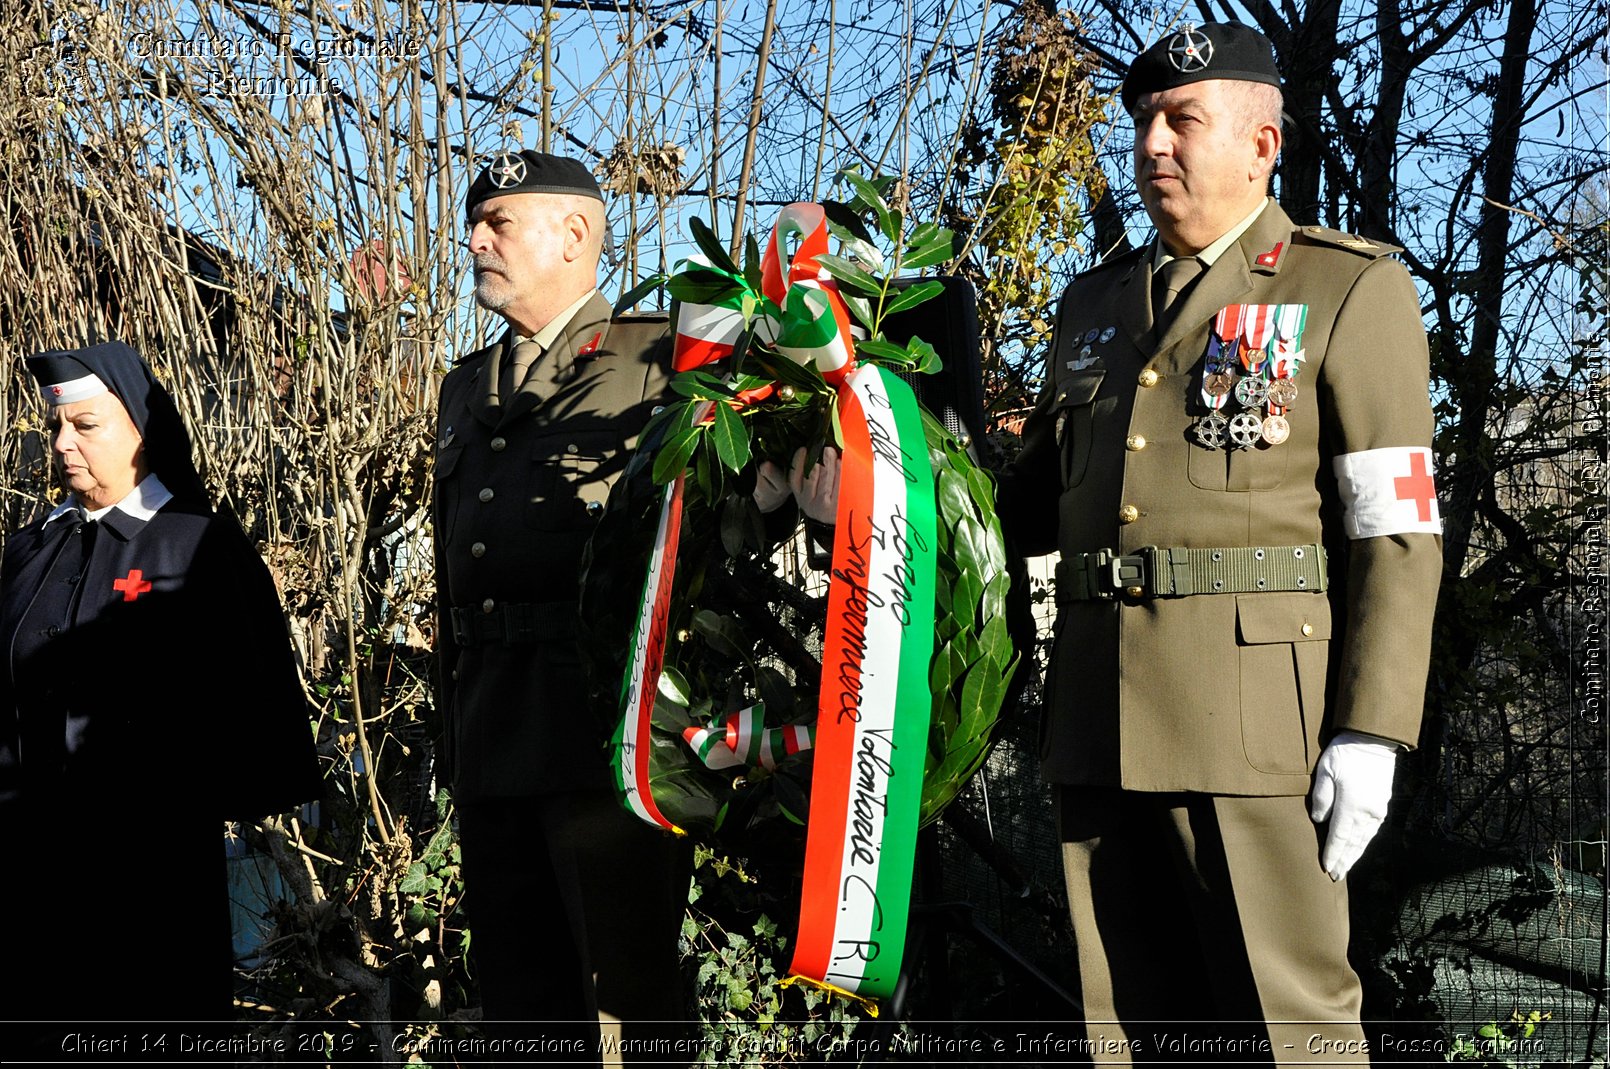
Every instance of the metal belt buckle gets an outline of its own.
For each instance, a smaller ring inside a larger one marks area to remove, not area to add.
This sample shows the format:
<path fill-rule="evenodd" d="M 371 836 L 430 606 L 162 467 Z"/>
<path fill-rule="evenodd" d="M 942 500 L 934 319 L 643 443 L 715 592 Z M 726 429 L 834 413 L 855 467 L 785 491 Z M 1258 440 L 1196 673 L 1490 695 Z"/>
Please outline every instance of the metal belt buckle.
<path fill-rule="evenodd" d="M 1143 591 L 1148 587 L 1146 561 L 1144 554 L 1113 556 L 1107 563 L 1107 575 L 1114 593 L 1125 592 L 1138 588 Z"/>

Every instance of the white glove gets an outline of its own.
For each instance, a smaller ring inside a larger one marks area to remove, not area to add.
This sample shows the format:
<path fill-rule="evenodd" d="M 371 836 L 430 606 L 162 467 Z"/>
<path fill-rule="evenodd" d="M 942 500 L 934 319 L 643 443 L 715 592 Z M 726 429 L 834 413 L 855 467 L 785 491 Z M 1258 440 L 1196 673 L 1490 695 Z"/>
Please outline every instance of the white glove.
<path fill-rule="evenodd" d="M 796 451 L 789 475 L 789 482 L 796 500 L 805 516 L 820 523 L 832 524 L 836 522 L 840 475 L 839 451 L 831 445 L 825 447 L 820 458 L 807 474 L 805 470 L 806 450 L 802 447 Z"/>
<path fill-rule="evenodd" d="M 792 492 L 787 475 L 779 465 L 768 460 L 761 463 L 756 474 L 756 483 L 752 496 L 761 513 L 770 513 L 782 506 L 789 498 Z"/>
<path fill-rule="evenodd" d="M 1397 745 L 1353 732 L 1340 732 L 1325 749 L 1317 762 L 1309 801 L 1310 817 L 1316 823 L 1330 822 L 1321 858 L 1323 868 L 1333 880 L 1340 881 L 1362 854 L 1384 820 L 1391 797 Z"/>

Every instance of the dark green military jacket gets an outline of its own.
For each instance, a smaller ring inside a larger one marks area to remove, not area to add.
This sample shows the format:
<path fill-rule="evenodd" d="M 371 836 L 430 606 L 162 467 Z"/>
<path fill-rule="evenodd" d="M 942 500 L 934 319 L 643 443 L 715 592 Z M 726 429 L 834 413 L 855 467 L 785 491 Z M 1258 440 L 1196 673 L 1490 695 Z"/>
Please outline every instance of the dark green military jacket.
<path fill-rule="evenodd" d="M 611 786 L 596 715 L 589 707 L 575 635 L 581 555 L 608 495 L 668 379 L 671 354 L 665 315 L 612 316 L 609 303 L 595 294 L 533 368 L 510 404 L 499 404 L 497 385 L 513 334 L 459 362 L 442 381 L 433 514 L 439 610 L 440 695 L 452 783 L 459 799 L 476 800 Z"/>
<path fill-rule="evenodd" d="M 1043 774 L 1051 782 L 1250 795 L 1303 794 L 1322 744 L 1337 730 L 1357 730 L 1412 745 L 1417 738 L 1441 560 L 1436 525 L 1414 520 L 1436 511 L 1409 447 L 1429 448 L 1432 434 L 1427 346 L 1414 286 L 1388 247 L 1322 228 L 1298 228 L 1272 200 L 1247 232 L 1196 282 L 1161 338 L 1152 329 L 1150 256 L 1141 250 L 1076 278 L 1061 302 L 1044 393 L 1025 427 L 1023 454 L 1003 482 L 1001 509 L 1009 533 L 1026 553 L 1134 553 L 1142 547 L 1327 547 L 1331 585 L 1327 594 L 1300 590 L 1066 601 L 1060 606 L 1042 739 Z M 1201 371 L 1215 314 L 1237 304 L 1304 304 L 1307 318 L 1288 441 L 1241 450 L 1203 449 L 1190 429 L 1204 409 Z"/>

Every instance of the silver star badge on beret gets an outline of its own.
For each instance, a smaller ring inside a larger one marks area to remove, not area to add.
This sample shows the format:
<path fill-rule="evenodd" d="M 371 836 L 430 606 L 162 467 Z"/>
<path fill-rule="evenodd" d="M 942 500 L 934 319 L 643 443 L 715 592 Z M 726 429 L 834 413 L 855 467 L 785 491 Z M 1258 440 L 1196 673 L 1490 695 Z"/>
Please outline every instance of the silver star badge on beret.
<path fill-rule="evenodd" d="M 1170 64 L 1181 73 L 1193 73 L 1207 68 L 1213 57 L 1214 47 L 1212 41 L 1189 22 L 1183 30 L 1170 39 L 1167 49 Z"/>
<path fill-rule="evenodd" d="M 489 169 L 490 181 L 495 188 L 506 189 L 524 182 L 526 175 L 526 162 L 520 155 L 513 153 L 504 153 L 494 160 Z"/>

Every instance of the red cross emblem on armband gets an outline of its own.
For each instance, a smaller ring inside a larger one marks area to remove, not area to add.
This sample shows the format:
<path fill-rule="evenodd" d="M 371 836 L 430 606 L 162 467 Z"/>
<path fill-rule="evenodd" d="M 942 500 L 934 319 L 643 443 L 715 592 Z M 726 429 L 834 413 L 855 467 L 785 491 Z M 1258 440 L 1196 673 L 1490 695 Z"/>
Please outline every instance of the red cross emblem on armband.
<path fill-rule="evenodd" d="M 1415 453 L 1410 458 L 1410 471 L 1408 475 L 1394 478 L 1394 488 L 1397 499 L 1401 501 L 1412 501 L 1416 504 L 1418 520 L 1422 522 L 1430 521 L 1432 504 L 1435 499 L 1435 484 L 1428 470 L 1425 454 Z"/>
<path fill-rule="evenodd" d="M 144 580 L 142 569 L 132 569 L 125 578 L 114 580 L 112 584 L 114 591 L 123 592 L 123 601 L 128 602 L 135 601 L 139 595 L 152 590 L 152 583 Z"/>

